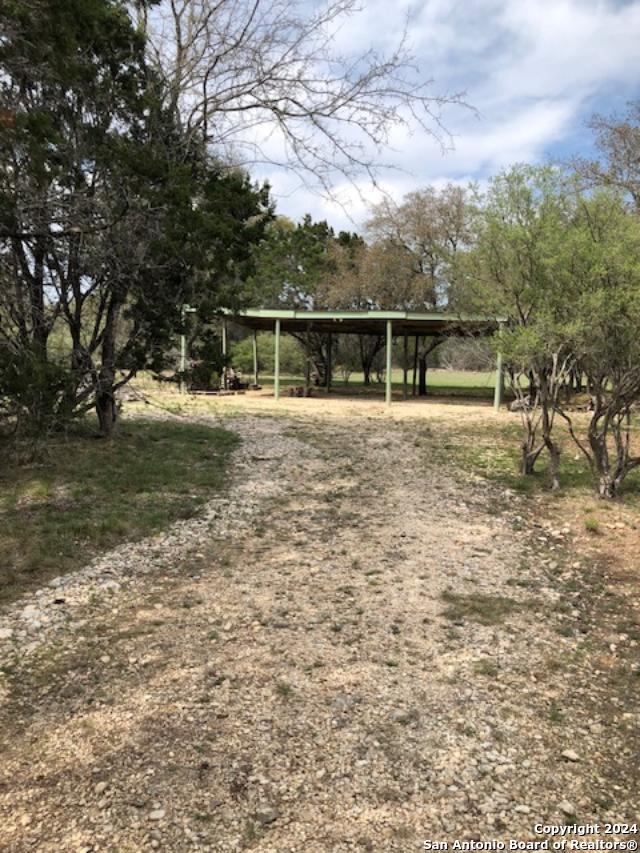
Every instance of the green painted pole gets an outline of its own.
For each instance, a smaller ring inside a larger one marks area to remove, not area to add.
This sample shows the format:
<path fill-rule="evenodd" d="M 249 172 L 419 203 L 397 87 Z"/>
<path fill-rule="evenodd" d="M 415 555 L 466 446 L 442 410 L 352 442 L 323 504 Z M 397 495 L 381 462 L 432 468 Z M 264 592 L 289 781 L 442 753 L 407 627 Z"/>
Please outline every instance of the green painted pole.
<path fill-rule="evenodd" d="M 274 371 L 274 396 L 276 400 L 279 400 L 280 394 L 280 341 L 281 323 L 280 319 L 276 319 L 275 324 L 275 348 Z"/>
<path fill-rule="evenodd" d="M 179 386 L 181 394 L 186 393 L 185 373 L 186 369 L 186 315 L 189 313 L 195 313 L 197 309 L 185 303 L 181 305 L 180 320 L 181 325 L 180 346 L 180 360 L 179 369 L 181 374 Z"/>
<path fill-rule="evenodd" d="M 403 399 L 406 400 L 408 395 L 408 390 L 407 386 L 408 382 L 408 341 L 406 331 L 403 338 Z"/>
<path fill-rule="evenodd" d="M 497 355 L 496 370 L 496 378 L 494 396 L 494 409 L 497 413 L 500 409 L 502 401 L 503 389 L 503 359 L 502 352 L 499 351 Z"/>
<path fill-rule="evenodd" d="M 258 386 L 259 382 L 258 363 L 258 351 L 257 334 L 257 330 L 254 330 L 253 335 L 253 373 L 254 385 Z"/>
<path fill-rule="evenodd" d="M 327 353 L 327 357 L 326 378 L 325 376 L 326 384 L 326 390 L 328 394 L 331 388 L 332 368 L 332 358 L 333 340 L 333 336 L 331 332 L 328 336 Z"/>
<path fill-rule="evenodd" d="M 392 368 L 392 321 L 387 319 L 386 328 L 386 378 L 385 401 L 387 407 L 391 405 L 392 378 L 391 374 Z"/>

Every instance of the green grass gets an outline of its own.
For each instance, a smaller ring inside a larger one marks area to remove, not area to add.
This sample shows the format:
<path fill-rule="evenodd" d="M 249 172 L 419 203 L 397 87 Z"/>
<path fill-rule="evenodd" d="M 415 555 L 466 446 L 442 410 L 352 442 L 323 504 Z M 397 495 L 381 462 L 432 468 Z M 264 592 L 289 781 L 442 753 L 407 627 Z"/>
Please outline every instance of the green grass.
<path fill-rule="evenodd" d="M 561 708 L 554 702 L 552 702 L 549 711 L 549 719 L 552 723 L 559 724 L 565 721 L 565 716 Z"/>
<path fill-rule="evenodd" d="M 294 692 L 293 686 L 288 683 L 283 681 L 279 681 L 276 685 L 276 692 L 280 698 L 287 700 L 292 699 Z"/>
<path fill-rule="evenodd" d="M 462 623 L 467 620 L 478 622 L 484 625 L 499 625 L 510 615 L 519 608 L 518 603 L 506 597 L 482 594 L 470 595 L 456 594 L 446 590 L 441 596 L 447 606 L 443 613 L 444 617 L 456 623 Z"/>
<path fill-rule="evenodd" d="M 592 517 L 585 518 L 584 524 L 586 531 L 590 533 L 595 535 L 600 533 L 600 526 L 598 520 Z"/>
<path fill-rule="evenodd" d="M 482 475 L 497 485 L 530 496 L 548 492 L 550 487 L 548 455 L 543 451 L 536 465 L 536 473 L 526 476 L 520 473 L 521 454 L 520 446 L 524 433 L 521 423 L 514 417 L 500 421 L 484 423 L 480 431 L 475 423 L 465 423 L 463 415 L 457 423 L 438 424 L 438 432 L 441 442 L 429 442 L 428 450 L 432 458 L 437 458 L 444 464 L 451 464 L 452 459 L 464 469 Z M 561 445 L 560 475 L 561 488 L 558 495 L 573 493 L 593 493 L 595 488 L 594 480 L 586 459 L 578 451 L 562 423 L 558 422 L 553 436 Z M 636 501 L 640 498 L 640 468 L 626 477 L 623 489 L 624 499 Z"/>
<path fill-rule="evenodd" d="M 161 530 L 174 520 L 191 516 L 210 495 L 222 487 L 230 453 L 237 443 L 236 437 L 226 430 L 191 424 L 134 421 L 124 423 L 112 442 L 94 438 L 86 431 L 50 440 L 41 459 L 32 464 L 5 468 L 0 475 L 0 601 L 6 601 L 57 576 L 81 567 L 95 555 L 124 541 L 132 541 Z"/>
<path fill-rule="evenodd" d="M 492 399 L 495 385 L 495 372 L 461 371 L 454 371 L 439 369 L 429 369 L 427 373 L 427 391 L 429 396 L 465 396 Z M 365 386 L 362 373 L 353 372 L 346 383 L 336 372 L 332 384 L 332 392 L 336 393 L 374 396 L 384 393 L 384 384 L 373 381 L 370 386 Z M 281 373 L 280 379 L 281 387 L 285 388 L 304 384 L 304 377 Z M 401 394 L 403 389 L 403 374 L 401 369 L 395 368 L 392 372 L 392 387 L 394 393 Z M 269 374 L 260 375 L 260 382 L 264 385 L 273 385 L 273 376 Z M 408 382 L 410 395 L 411 393 L 411 371 Z M 314 389 L 318 393 L 322 393 L 323 389 Z"/>
<path fill-rule="evenodd" d="M 474 673 L 488 677 L 495 678 L 499 675 L 500 669 L 495 663 L 485 660 L 474 662 L 473 667 Z"/>

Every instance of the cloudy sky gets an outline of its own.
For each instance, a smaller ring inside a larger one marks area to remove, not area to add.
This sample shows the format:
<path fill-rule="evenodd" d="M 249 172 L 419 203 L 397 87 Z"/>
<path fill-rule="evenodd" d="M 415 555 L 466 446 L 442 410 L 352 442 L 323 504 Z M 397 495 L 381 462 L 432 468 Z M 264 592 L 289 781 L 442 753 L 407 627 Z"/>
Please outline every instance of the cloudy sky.
<path fill-rule="evenodd" d="M 627 100 L 640 97 L 640 0 L 427 0 L 411 3 L 382 0 L 363 0 L 363 10 L 340 30 L 340 48 L 357 54 L 372 46 L 383 49 L 399 38 L 408 13 L 410 41 L 423 76 L 433 78 L 433 93 L 464 90 L 477 115 L 456 106 L 445 113 L 445 123 L 454 136 L 455 150 L 444 154 L 425 131 L 395 133 L 386 160 L 401 164 L 406 173 L 383 172 L 383 186 L 398 199 L 408 190 L 429 183 L 480 181 L 508 164 L 519 161 L 538 162 L 591 151 L 592 139 L 584 122 L 595 112 L 623 111 Z M 377 197 L 366 181 L 357 189 L 347 184 L 336 187 L 342 206 L 303 190 L 294 176 L 282 172 L 264 171 L 272 183 L 280 213 L 298 219 L 307 211 L 317 218 L 325 218 L 337 228 L 353 228 L 363 222 L 368 204 Z"/>

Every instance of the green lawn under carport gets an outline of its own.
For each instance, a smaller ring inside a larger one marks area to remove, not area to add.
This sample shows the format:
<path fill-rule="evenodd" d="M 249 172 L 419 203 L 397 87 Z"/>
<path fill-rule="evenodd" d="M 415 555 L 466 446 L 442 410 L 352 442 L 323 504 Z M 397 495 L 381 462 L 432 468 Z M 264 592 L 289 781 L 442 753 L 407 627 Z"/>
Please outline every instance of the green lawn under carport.
<path fill-rule="evenodd" d="M 493 399 L 496 371 L 481 372 L 477 371 L 457 371 L 433 368 L 427 371 L 427 396 L 465 396 L 479 398 Z M 370 386 L 365 386 L 362 372 L 353 372 L 346 383 L 337 372 L 332 382 L 332 390 L 357 395 L 373 395 L 384 394 L 384 382 L 380 383 L 373 381 Z M 403 389 L 403 372 L 401 368 L 395 368 L 392 372 L 392 388 L 394 395 L 401 394 Z M 283 387 L 304 385 L 304 377 L 281 373 L 280 380 Z M 259 382 L 264 386 L 273 385 L 273 375 L 262 375 Z M 409 395 L 411 395 L 411 385 L 412 377 L 410 372 L 408 382 Z M 320 392 L 324 389 L 315 389 Z"/>

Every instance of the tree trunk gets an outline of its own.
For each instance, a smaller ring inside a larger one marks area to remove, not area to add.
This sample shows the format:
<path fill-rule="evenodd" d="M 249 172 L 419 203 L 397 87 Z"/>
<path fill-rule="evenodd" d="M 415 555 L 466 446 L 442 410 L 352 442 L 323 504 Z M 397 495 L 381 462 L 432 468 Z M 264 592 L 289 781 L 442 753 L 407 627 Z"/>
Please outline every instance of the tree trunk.
<path fill-rule="evenodd" d="M 542 433 L 544 444 L 549 453 L 550 463 L 551 489 L 557 491 L 560 487 L 559 475 L 560 453 L 560 447 L 552 440 L 553 420 L 553 415 L 551 410 L 552 402 L 548 381 L 545 377 L 540 384 L 542 412 L 541 422 L 542 424 Z"/>
<path fill-rule="evenodd" d="M 105 324 L 101 355 L 101 365 L 98 375 L 96 386 L 96 402 L 95 406 L 101 434 L 109 439 L 112 435 L 117 418 L 117 409 L 114 390 L 116 371 L 116 342 L 118 319 L 122 303 L 115 297 L 109 304 Z"/>
<path fill-rule="evenodd" d="M 375 358 L 381 347 L 380 338 L 373 339 L 369 336 L 359 336 L 359 341 L 361 364 L 364 380 L 364 385 L 367 386 L 371 385 L 371 375 Z"/>
<path fill-rule="evenodd" d="M 551 489 L 555 491 L 560 488 L 559 472 L 560 456 L 560 450 L 558 445 L 554 442 L 546 439 L 545 444 L 549 453 L 550 461 Z"/>
<path fill-rule="evenodd" d="M 592 453 L 593 465 L 598 475 L 598 493 L 601 498 L 609 498 L 613 497 L 613 484 L 610 469 L 609 456 L 605 438 L 594 430 L 589 435 L 589 442 Z"/>
<path fill-rule="evenodd" d="M 603 499 L 611 499 L 615 497 L 615 493 L 613 481 L 609 478 L 607 474 L 602 474 L 599 478 L 598 491 L 599 497 Z"/>
<path fill-rule="evenodd" d="M 322 387 L 326 384 L 327 369 L 326 335 L 322 335 L 311 332 L 297 334 L 293 332 L 293 337 L 295 337 L 302 346 L 307 358 L 313 366 L 315 373 L 313 382 L 316 387 Z"/>
<path fill-rule="evenodd" d="M 327 337 L 326 348 L 326 354 L 325 387 L 327 392 L 330 392 L 333 374 L 333 338 L 330 332 Z"/>
<path fill-rule="evenodd" d="M 522 475 L 529 476 L 535 473 L 535 464 L 539 454 L 528 450 L 524 441 L 522 447 L 521 472 Z"/>
<path fill-rule="evenodd" d="M 581 368 L 577 367 L 571 371 L 572 375 L 574 390 L 576 393 L 580 393 L 582 390 L 582 375 Z"/>
<path fill-rule="evenodd" d="M 96 400 L 96 411 L 101 435 L 106 438 L 111 438 L 114 430 L 117 418 L 117 408 L 112 388 L 97 393 Z"/>
<path fill-rule="evenodd" d="M 521 474 L 527 476 L 532 475 L 535 471 L 535 465 L 544 445 L 544 443 L 538 447 L 535 446 L 535 434 L 528 432 L 521 446 L 522 450 L 521 463 Z"/>
<path fill-rule="evenodd" d="M 308 396 L 311 383 L 311 361 L 309 356 L 307 355 L 305 359 L 305 390 Z"/>
<path fill-rule="evenodd" d="M 419 372 L 418 391 L 418 395 L 422 397 L 427 395 L 427 353 L 421 353 L 419 359 Z"/>
<path fill-rule="evenodd" d="M 47 360 L 47 347 L 48 329 L 45 312 L 44 258 L 45 254 L 45 248 L 44 237 L 36 238 L 33 254 L 34 262 L 34 272 L 30 282 L 30 302 L 33 345 L 34 353 L 39 361 L 44 364 Z"/>
<path fill-rule="evenodd" d="M 600 498 L 605 499 L 611 499 L 615 498 L 619 495 L 627 470 L 625 464 L 626 460 L 622 461 L 618 458 L 616 466 L 612 466 L 604 440 L 600 440 L 596 439 L 591 441 L 591 445 L 593 452 L 593 456 L 595 467 L 598 473 L 598 493 Z"/>

